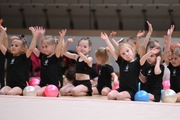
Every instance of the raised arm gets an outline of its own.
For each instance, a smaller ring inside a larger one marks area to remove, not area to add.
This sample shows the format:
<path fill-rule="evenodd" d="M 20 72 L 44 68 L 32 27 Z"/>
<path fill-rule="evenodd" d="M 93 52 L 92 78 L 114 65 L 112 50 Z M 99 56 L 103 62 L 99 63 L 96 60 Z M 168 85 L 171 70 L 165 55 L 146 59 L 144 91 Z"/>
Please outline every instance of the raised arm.
<path fill-rule="evenodd" d="M 59 31 L 60 37 L 60 39 L 56 48 L 56 57 L 58 57 L 58 58 L 62 55 L 63 43 L 64 37 L 66 33 L 66 29 L 62 30 L 60 33 Z"/>
<path fill-rule="evenodd" d="M 42 51 L 42 49 L 41 42 L 45 35 L 46 29 L 42 27 L 40 27 L 40 32 L 41 32 L 38 43 L 39 50 Z"/>
<path fill-rule="evenodd" d="M 27 51 L 26 50 L 26 55 L 28 59 L 29 57 L 33 51 L 36 47 L 36 43 L 41 33 L 40 32 L 40 27 L 35 27 L 37 28 L 33 27 L 29 27 L 29 29 L 32 33 L 33 37 L 30 45 Z"/>
<path fill-rule="evenodd" d="M 148 43 L 151 35 L 153 31 L 152 25 L 147 21 L 147 22 L 149 29 L 147 34 L 145 38 L 140 46 L 138 52 L 139 50 L 140 59 L 145 53 L 145 51 Z"/>
<path fill-rule="evenodd" d="M 6 31 L 5 31 L 2 44 L 7 48 L 8 48 L 8 37 Z M 3 19 L 0 19 L 0 25 L 2 25 L 3 21 Z"/>
<path fill-rule="evenodd" d="M 156 48 L 154 48 L 145 54 L 140 60 L 140 64 L 141 66 L 144 65 L 145 62 L 151 55 L 156 54 L 160 51 L 160 50 L 155 47 Z"/>
<path fill-rule="evenodd" d="M 167 35 L 166 37 L 165 35 L 165 41 L 166 45 L 163 52 L 162 57 L 162 58 L 165 62 L 167 66 L 169 65 L 168 54 L 170 52 L 171 38 L 172 34 L 174 30 L 174 27 L 176 26 L 172 25 L 171 26 L 169 30 L 168 28 Z"/>
<path fill-rule="evenodd" d="M 63 49 L 63 55 L 64 55 L 69 58 L 72 59 L 77 60 L 78 56 L 77 54 L 68 52 L 67 49 L 70 42 L 74 42 L 74 38 L 68 38 L 65 43 Z"/>
<path fill-rule="evenodd" d="M 114 38 L 114 37 L 116 34 L 117 33 L 113 31 L 110 33 L 110 37 L 109 35 L 111 42 L 112 40 L 113 45 L 117 48 L 118 47 L 118 43 Z"/>
<path fill-rule="evenodd" d="M 140 38 L 145 35 L 145 31 L 143 30 L 139 30 L 136 36 L 136 49 L 138 54 L 140 54 L 139 48 L 140 46 Z"/>
<path fill-rule="evenodd" d="M 92 59 L 93 61 L 92 57 L 88 57 L 84 55 L 81 51 L 81 47 L 79 45 L 78 47 L 77 45 L 76 50 L 78 54 L 81 58 L 82 60 L 83 58 L 83 61 L 87 63 L 91 68 L 92 66 Z"/>
<path fill-rule="evenodd" d="M 8 47 L 8 37 L 6 32 L 5 32 L 3 40 L 3 44 L 7 49 Z"/>
<path fill-rule="evenodd" d="M 5 56 L 7 49 L 4 45 L 3 43 L 4 37 L 6 33 L 7 28 L 4 28 L 1 24 L 0 27 L 0 49 L 1 51 Z"/>
<path fill-rule="evenodd" d="M 101 37 L 106 43 L 106 44 L 114 58 L 116 61 L 118 59 L 118 55 L 115 50 L 113 46 L 109 40 L 109 39 L 106 33 L 101 32 L 100 38 Z"/>

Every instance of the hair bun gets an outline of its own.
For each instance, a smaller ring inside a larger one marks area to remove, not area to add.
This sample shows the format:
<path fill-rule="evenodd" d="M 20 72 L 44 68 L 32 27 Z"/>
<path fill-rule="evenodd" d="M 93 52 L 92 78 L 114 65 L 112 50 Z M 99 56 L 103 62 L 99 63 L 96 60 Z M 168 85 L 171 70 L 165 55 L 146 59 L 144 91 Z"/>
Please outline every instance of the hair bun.
<path fill-rule="evenodd" d="M 25 35 L 21 35 L 18 37 L 22 38 L 25 38 Z"/>

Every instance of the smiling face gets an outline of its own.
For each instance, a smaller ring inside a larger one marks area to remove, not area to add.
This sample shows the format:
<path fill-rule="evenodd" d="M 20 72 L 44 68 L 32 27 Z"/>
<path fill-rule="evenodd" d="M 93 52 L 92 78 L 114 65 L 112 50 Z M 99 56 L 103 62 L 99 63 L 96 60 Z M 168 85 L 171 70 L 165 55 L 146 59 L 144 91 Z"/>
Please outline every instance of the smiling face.
<path fill-rule="evenodd" d="M 16 39 L 12 41 L 10 49 L 12 54 L 15 56 L 17 56 L 23 52 L 24 52 L 24 49 L 22 41 L 18 40 L 17 41 Z"/>
<path fill-rule="evenodd" d="M 88 55 L 88 54 L 91 50 L 91 46 L 89 46 L 89 41 L 87 40 L 82 40 L 80 41 L 79 41 L 78 45 L 81 49 L 82 54 L 87 55 Z"/>

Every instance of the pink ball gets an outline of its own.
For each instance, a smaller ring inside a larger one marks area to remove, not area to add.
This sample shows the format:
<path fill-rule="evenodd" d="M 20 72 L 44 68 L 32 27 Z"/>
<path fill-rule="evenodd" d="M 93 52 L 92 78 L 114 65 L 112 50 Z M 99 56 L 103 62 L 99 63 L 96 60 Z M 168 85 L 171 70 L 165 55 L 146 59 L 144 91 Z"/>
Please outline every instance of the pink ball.
<path fill-rule="evenodd" d="M 45 96 L 50 97 L 57 97 L 59 93 L 59 92 L 58 88 L 54 85 L 50 85 L 46 86 L 46 87 L 44 91 Z"/>
<path fill-rule="evenodd" d="M 38 78 L 32 77 L 31 76 L 29 83 L 30 86 L 36 86 L 40 84 L 40 80 Z"/>

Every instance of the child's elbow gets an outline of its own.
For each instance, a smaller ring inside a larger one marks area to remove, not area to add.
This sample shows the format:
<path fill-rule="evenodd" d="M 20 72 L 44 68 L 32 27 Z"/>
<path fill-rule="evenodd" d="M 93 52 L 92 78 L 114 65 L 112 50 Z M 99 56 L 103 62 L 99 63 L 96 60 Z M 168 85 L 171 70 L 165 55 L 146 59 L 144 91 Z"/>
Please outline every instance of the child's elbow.
<path fill-rule="evenodd" d="M 155 73 L 155 75 L 157 75 L 161 74 L 162 71 L 160 70 L 156 70 Z"/>

